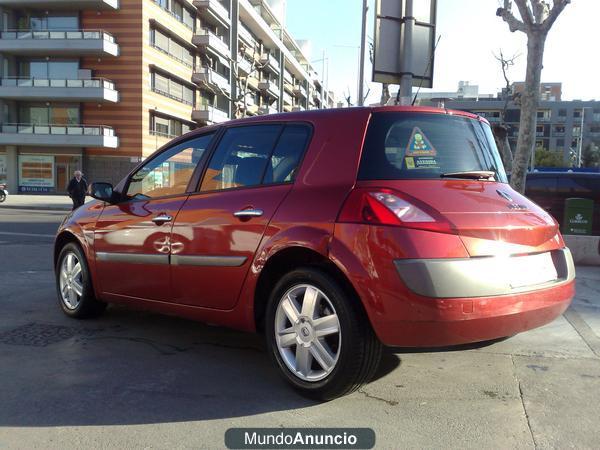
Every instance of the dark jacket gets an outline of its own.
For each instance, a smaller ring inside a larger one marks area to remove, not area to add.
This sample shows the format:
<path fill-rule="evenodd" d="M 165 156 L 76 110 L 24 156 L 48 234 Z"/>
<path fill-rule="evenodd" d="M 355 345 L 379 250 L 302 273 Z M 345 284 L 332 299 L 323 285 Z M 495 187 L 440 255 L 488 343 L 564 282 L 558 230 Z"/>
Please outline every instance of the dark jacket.
<path fill-rule="evenodd" d="M 79 183 L 75 177 L 70 180 L 67 190 L 71 198 L 84 198 L 87 192 L 88 186 L 86 180 L 82 177 Z"/>

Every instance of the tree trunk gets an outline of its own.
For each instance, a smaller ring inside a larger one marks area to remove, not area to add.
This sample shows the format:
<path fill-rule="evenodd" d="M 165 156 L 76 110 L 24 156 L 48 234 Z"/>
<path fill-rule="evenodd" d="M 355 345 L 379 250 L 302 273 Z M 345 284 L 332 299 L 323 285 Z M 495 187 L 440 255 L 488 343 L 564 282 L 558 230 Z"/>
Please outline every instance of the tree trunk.
<path fill-rule="evenodd" d="M 512 172 L 513 163 L 513 156 L 508 137 L 507 127 L 503 124 L 499 124 L 494 126 L 493 127 L 493 133 L 497 148 L 498 148 L 504 167 L 507 172 Z"/>
<path fill-rule="evenodd" d="M 545 33 L 536 30 L 528 32 L 528 44 L 526 77 L 524 90 L 521 96 L 521 113 L 517 146 L 514 158 L 511 179 L 511 186 L 520 193 L 524 193 L 527 169 L 533 152 L 535 141 L 537 118 L 537 111 L 540 95 L 539 88 L 540 84 L 545 40 L 546 36 Z"/>
<path fill-rule="evenodd" d="M 380 102 L 382 106 L 386 105 L 390 98 L 389 85 L 390 84 L 383 83 L 382 86 L 382 91 L 381 98 Z"/>

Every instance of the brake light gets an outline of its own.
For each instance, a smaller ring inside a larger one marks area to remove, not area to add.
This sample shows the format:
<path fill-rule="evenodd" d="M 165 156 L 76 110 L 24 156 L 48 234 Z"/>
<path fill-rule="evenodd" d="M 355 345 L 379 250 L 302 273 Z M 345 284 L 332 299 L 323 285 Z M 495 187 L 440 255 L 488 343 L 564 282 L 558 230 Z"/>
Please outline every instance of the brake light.
<path fill-rule="evenodd" d="M 338 222 L 400 226 L 409 228 L 456 234 L 450 222 L 437 211 L 420 201 L 403 193 L 383 188 L 359 188 L 352 191 L 345 203 L 338 217 Z"/>

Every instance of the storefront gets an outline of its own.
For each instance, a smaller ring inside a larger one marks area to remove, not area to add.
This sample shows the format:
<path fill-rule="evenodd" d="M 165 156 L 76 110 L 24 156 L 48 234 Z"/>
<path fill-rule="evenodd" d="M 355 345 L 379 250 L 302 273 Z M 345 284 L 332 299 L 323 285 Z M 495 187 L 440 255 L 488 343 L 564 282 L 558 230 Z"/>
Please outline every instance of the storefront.
<path fill-rule="evenodd" d="M 59 194 L 66 193 L 67 186 L 75 170 L 81 170 L 82 160 L 81 153 L 73 154 L 41 153 L 30 149 L 28 150 L 20 150 L 18 156 L 18 192 L 31 194 L 40 193 Z"/>

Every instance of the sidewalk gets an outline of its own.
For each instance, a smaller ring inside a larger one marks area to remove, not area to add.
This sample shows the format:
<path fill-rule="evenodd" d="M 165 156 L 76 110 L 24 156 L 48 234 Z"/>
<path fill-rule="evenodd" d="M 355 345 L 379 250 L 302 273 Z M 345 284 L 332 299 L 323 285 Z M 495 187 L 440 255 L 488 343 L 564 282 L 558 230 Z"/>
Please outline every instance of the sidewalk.
<path fill-rule="evenodd" d="M 65 195 L 14 195 L 10 194 L 5 201 L 6 202 L 0 203 L 0 209 L 4 208 L 17 209 L 47 210 L 54 211 L 70 211 L 72 208 L 72 203 L 69 197 Z M 92 197 L 86 197 L 86 201 L 90 201 Z"/>

